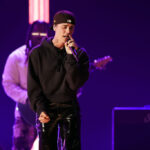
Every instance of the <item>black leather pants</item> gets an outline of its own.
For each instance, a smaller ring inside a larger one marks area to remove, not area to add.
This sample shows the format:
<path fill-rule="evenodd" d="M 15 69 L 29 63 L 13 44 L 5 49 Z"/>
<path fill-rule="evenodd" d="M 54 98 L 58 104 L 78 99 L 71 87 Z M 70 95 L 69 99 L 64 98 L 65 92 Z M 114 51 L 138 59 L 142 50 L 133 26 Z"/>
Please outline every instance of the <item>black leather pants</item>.
<path fill-rule="evenodd" d="M 69 104 L 61 104 L 51 103 L 50 106 L 49 110 L 52 110 L 49 112 L 50 120 L 51 118 L 50 122 L 43 124 L 42 124 L 38 121 L 37 125 L 38 129 L 39 137 L 39 150 L 81 150 L 80 135 L 80 113 L 79 108 L 77 103 L 72 103 L 72 102 Z"/>

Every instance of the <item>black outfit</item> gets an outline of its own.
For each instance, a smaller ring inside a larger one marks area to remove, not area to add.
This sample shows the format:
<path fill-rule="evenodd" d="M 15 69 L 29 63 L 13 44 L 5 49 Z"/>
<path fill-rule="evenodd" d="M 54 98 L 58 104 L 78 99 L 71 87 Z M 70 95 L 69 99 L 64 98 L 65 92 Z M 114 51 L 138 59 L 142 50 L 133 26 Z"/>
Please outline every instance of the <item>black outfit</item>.
<path fill-rule="evenodd" d="M 51 121 L 42 125 L 37 119 L 38 125 L 38 129 L 40 140 L 40 150 L 57 150 L 57 145 L 58 127 L 60 127 L 60 134 L 62 139 L 65 144 L 67 150 L 80 150 L 80 113 L 78 103 L 76 97 L 77 91 L 87 80 L 89 76 L 88 67 L 89 69 L 89 62 L 88 57 L 85 50 L 81 48 L 76 51 L 77 53 L 78 63 L 72 54 L 66 54 L 65 48 L 61 50 L 55 47 L 52 42 L 52 38 L 49 39 L 46 39 L 37 47 L 32 51 L 29 57 L 28 72 L 28 95 L 33 109 L 39 116 L 41 112 L 44 112 L 50 116 Z"/>

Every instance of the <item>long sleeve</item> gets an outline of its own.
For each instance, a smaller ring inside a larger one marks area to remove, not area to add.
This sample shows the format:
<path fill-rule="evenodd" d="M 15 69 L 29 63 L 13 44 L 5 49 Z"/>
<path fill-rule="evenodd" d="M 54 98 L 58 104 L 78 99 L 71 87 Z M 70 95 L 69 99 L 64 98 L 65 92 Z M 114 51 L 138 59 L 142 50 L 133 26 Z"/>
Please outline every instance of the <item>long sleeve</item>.
<path fill-rule="evenodd" d="M 9 56 L 7 60 L 5 65 L 3 74 L 2 75 L 2 84 L 5 91 L 8 96 L 16 102 L 22 103 L 24 104 L 26 103 L 27 95 L 27 90 L 23 87 L 22 87 L 20 83 L 20 79 L 18 67 L 17 65 L 18 61 L 15 55 L 13 54 Z M 26 82 L 25 80 L 24 82 Z"/>
<path fill-rule="evenodd" d="M 46 112 L 47 112 L 46 108 L 47 100 L 44 95 L 41 87 L 40 82 L 38 75 L 38 66 L 39 66 L 37 57 L 32 53 L 31 54 L 29 57 L 28 70 L 27 84 L 28 94 L 28 95 L 31 105 L 32 109 L 39 114 L 43 111 Z"/>
<path fill-rule="evenodd" d="M 87 55 L 84 49 L 79 49 L 77 53 L 77 56 L 79 61 L 77 62 L 73 55 L 67 55 L 66 58 L 65 66 L 67 74 L 66 73 L 66 77 L 69 87 L 73 90 L 78 90 L 78 88 L 79 88 L 88 80 L 89 74 L 89 60 Z"/>

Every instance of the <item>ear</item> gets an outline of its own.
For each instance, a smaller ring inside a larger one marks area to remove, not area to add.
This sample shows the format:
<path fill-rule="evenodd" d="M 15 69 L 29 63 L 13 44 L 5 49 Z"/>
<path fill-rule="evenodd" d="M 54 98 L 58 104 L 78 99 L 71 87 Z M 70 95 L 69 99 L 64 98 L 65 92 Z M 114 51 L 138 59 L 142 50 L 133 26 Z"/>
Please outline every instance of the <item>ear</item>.
<path fill-rule="evenodd" d="M 53 25 L 53 29 L 55 32 L 56 28 L 56 25 Z"/>

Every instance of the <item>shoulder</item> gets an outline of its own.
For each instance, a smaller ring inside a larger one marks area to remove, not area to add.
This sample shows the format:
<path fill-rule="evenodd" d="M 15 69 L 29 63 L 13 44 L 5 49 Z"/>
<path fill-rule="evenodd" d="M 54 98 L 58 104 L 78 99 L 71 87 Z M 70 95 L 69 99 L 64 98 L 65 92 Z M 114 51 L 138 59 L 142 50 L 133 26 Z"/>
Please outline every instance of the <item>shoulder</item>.
<path fill-rule="evenodd" d="M 20 59 L 24 59 L 26 55 L 25 56 L 26 45 L 23 45 L 13 51 L 8 57 L 8 59 L 13 59 L 17 60 Z"/>
<path fill-rule="evenodd" d="M 77 49 L 77 53 L 78 57 L 82 57 L 80 56 L 84 57 L 82 56 L 87 57 L 88 57 L 88 56 L 87 52 L 85 48 L 82 47 Z"/>
<path fill-rule="evenodd" d="M 77 49 L 77 52 L 80 53 L 87 53 L 86 49 L 82 47 L 81 47 Z"/>
<path fill-rule="evenodd" d="M 50 39 L 44 38 L 41 43 L 33 48 L 30 53 L 30 57 L 37 56 L 38 55 L 42 55 L 47 52 L 47 49 L 49 52 L 52 47 L 52 45 L 50 41 L 48 40 Z"/>

